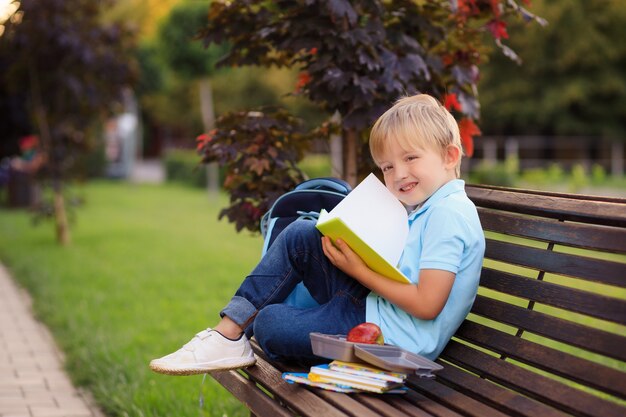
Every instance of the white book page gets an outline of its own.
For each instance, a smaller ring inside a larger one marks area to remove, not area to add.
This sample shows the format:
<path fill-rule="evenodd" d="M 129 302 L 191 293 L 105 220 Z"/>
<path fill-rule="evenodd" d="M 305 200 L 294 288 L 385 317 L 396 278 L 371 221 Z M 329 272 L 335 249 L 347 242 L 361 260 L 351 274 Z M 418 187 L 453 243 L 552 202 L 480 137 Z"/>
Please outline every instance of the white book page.
<path fill-rule="evenodd" d="M 404 248 L 408 234 L 408 217 L 406 209 L 376 176 L 372 173 L 356 187 L 328 214 L 328 218 L 338 217 L 366 243 L 392 265 L 397 266 Z M 324 221 L 325 215 L 320 217 L 320 222 Z"/>

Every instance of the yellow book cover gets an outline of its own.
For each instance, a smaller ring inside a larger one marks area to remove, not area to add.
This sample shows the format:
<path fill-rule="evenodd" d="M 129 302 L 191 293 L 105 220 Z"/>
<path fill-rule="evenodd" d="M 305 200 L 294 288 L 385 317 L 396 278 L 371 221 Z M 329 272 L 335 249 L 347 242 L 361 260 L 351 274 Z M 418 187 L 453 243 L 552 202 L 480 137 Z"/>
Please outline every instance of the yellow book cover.
<path fill-rule="evenodd" d="M 353 251 L 357 253 L 372 270 L 390 279 L 405 283 L 411 282 L 397 267 L 408 236 L 408 215 L 406 209 L 402 204 L 378 179 L 374 174 L 370 174 L 341 201 L 330 213 L 322 209 L 316 226 L 320 232 L 334 241 L 339 238 L 346 242 Z"/>

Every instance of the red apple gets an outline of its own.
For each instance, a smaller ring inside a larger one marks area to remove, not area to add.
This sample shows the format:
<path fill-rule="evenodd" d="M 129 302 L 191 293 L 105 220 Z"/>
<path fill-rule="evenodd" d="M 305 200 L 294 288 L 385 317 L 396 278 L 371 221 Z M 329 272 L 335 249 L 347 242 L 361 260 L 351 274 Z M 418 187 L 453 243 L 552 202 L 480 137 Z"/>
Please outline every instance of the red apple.
<path fill-rule="evenodd" d="M 369 322 L 365 322 L 358 325 L 352 328 L 348 333 L 346 341 L 357 343 L 372 344 L 384 344 L 384 338 L 381 330 L 379 326 L 373 323 Z"/>

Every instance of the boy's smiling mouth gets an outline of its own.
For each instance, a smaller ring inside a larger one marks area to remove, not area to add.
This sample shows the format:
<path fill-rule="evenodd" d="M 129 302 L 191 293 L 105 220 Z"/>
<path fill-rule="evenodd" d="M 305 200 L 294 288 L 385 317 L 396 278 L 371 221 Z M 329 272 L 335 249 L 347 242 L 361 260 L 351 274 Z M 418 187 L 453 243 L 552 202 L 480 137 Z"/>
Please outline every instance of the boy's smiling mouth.
<path fill-rule="evenodd" d="M 415 188 L 418 184 L 418 182 L 412 182 L 410 183 L 402 186 L 398 189 L 402 192 L 406 192 L 410 191 Z"/>

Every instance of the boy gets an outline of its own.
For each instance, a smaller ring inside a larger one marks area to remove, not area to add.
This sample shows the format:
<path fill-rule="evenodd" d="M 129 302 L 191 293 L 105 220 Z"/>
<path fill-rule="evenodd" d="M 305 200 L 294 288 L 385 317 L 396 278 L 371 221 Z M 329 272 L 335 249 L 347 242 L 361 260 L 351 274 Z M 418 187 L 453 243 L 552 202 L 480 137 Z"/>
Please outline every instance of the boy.
<path fill-rule="evenodd" d="M 464 182 L 459 179 L 462 151 L 457 123 L 449 112 L 432 97 L 422 94 L 401 99 L 375 122 L 370 137 L 370 149 L 373 159 L 382 171 L 386 187 L 407 207 L 410 230 L 399 268 L 413 283 L 405 284 L 383 278 L 373 271 L 342 241 L 331 242 L 330 238 L 321 236 L 312 221 L 296 221 L 282 232 L 221 313 L 221 319 L 215 327 L 202 331 L 178 351 L 150 363 L 151 370 L 177 376 L 250 366 L 256 362 L 244 331 L 253 334 L 269 358 L 277 360 L 320 360 L 312 354 L 309 333 L 345 334 L 357 324 L 367 321 L 378 324 L 382 329 L 386 342 L 433 359 L 437 357 L 470 310 L 476 294 L 485 246 L 484 237 L 475 207 L 464 192 Z M 297 308 L 281 303 L 301 280 L 320 306 L 308 309 Z"/>

